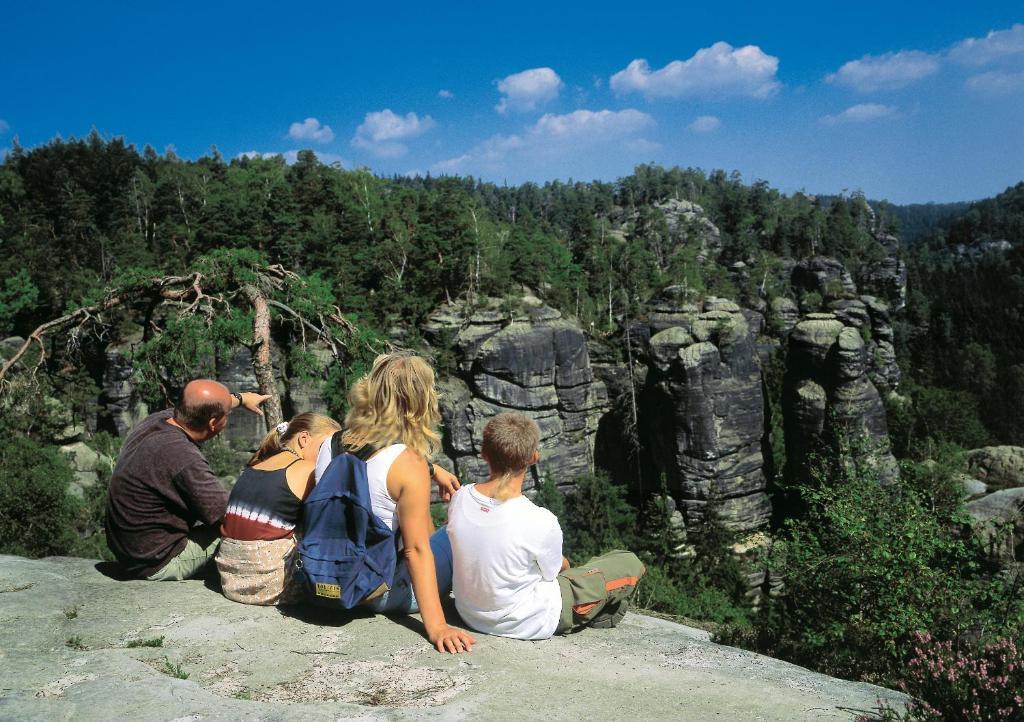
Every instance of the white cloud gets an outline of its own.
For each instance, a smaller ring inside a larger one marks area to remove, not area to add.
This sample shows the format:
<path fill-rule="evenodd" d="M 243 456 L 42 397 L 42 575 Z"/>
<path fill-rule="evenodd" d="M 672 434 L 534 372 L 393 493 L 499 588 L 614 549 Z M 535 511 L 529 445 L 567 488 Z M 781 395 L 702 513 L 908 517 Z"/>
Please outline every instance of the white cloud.
<path fill-rule="evenodd" d="M 329 143 L 334 139 L 335 135 L 330 126 L 321 124 L 317 118 L 310 117 L 301 122 L 294 122 L 289 126 L 288 137 L 294 140 L 303 141 L 310 141 L 320 143 Z"/>
<path fill-rule="evenodd" d="M 455 94 L 451 91 L 447 89 L 442 89 L 438 91 L 437 96 L 442 99 L 451 99 L 455 97 Z"/>
<path fill-rule="evenodd" d="M 1010 71 L 996 70 L 979 74 L 968 78 L 964 86 L 969 90 L 979 93 L 991 95 L 1004 95 L 1024 91 L 1024 71 Z"/>
<path fill-rule="evenodd" d="M 0 135 L 5 134 L 9 129 L 9 124 L 4 120 L 0 118 Z"/>
<path fill-rule="evenodd" d="M 285 151 L 262 152 L 254 150 L 243 152 L 236 155 L 236 158 L 246 158 L 253 159 L 257 158 L 268 159 L 272 159 L 278 157 L 282 157 L 288 165 L 292 165 L 297 162 L 298 158 L 299 148 Z M 351 163 L 340 156 L 335 154 L 319 151 L 313 151 L 318 160 L 322 163 L 329 165 L 337 163 L 345 167 L 350 167 Z"/>
<path fill-rule="evenodd" d="M 599 111 L 579 110 L 564 115 L 546 114 L 540 118 L 530 131 L 533 135 L 565 138 L 595 140 L 619 137 L 644 129 L 654 124 L 653 119 L 647 114 L 634 109 L 626 109 L 619 111 L 603 110 Z"/>
<path fill-rule="evenodd" d="M 563 86 L 563 82 L 552 68 L 541 67 L 526 70 L 506 77 L 496 82 L 498 89 L 503 96 L 495 108 L 500 114 L 510 110 L 520 112 L 533 111 L 539 106 L 556 98 Z"/>
<path fill-rule="evenodd" d="M 949 57 L 956 62 L 971 66 L 979 66 L 993 62 L 1009 56 L 1024 55 L 1024 24 L 1017 23 L 1005 30 L 991 31 L 983 38 L 968 38 L 954 45 L 949 52 Z"/>
<path fill-rule="evenodd" d="M 410 112 L 403 116 L 397 114 L 388 109 L 367 113 L 362 124 L 358 128 L 351 142 L 354 147 L 366 150 L 380 157 L 399 157 L 407 153 L 408 147 L 402 142 L 417 137 L 437 125 L 429 115 L 420 118 L 415 112 Z"/>
<path fill-rule="evenodd" d="M 826 76 L 827 82 L 852 88 L 860 92 L 869 92 L 881 90 L 893 90 L 902 88 L 937 72 L 940 64 L 939 56 L 915 50 L 904 50 L 876 56 L 866 55 L 859 59 L 847 62 L 835 72 Z"/>
<path fill-rule="evenodd" d="M 875 103 L 864 103 L 851 106 L 839 114 L 822 116 L 820 120 L 823 124 L 830 125 L 866 122 L 894 116 L 897 111 L 896 107 Z"/>
<path fill-rule="evenodd" d="M 717 116 L 704 115 L 696 118 L 688 127 L 692 132 L 699 133 L 709 133 L 717 129 L 721 124 L 720 120 Z"/>
<path fill-rule="evenodd" d="M 725 42 L 720 41 L 707 48 L 700 49 L 688 60 L 674 60 L 659 70 L 652 70 L 645 59 L 635 59 L 625 69 L 614 74 L 609 81 L 611 89 L 619 94 L 642 92 L 647 98 L 664 97 L 708 96 L 718 98 L 726 96 L 748 96 L 758 98 L 769 97 L 781 87 L 776 76 L 780 59 L 763 52 L 760 47 L 752 45 L 736 48 Z"/>
<path fill-rule="evenodd" d="M 640 132 L 654 126 L 655 122 L 651 116 L 635 109 L 625 109 L 620 111 L 602 110 L 598 111 L 580 110 L 565 114 L 546 114 L 520 135 L 495 135 L 463 154 L 434 164 L 431 171 L 442 173 L 460 173 L 470 171 L 497 171 L 504 168 L 505 161 L 514 154 L 535 157 L 561 156 L 597 145 L 620 142 L 632 152 L 649 152 L 661 146 L 637 136 Z"/>

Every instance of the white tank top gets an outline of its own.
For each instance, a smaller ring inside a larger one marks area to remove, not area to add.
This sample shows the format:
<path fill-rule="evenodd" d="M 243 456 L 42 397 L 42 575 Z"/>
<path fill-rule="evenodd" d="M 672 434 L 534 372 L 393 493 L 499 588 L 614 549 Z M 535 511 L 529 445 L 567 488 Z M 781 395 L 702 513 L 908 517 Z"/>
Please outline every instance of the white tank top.
<path fill-rule="evenodd" d="M 388 526 L 393 532 L 397 530 L 399 525 L 396 501 L 391 496 L 387 487 L 387 476 L 392 465 L 401 453 L 407 448 L 405 444 L 394 444 L 383 448 L 367 461 L 367 477 L 372 510 L 376 516 Z"/>
<path fill-rule="evenodd" d="M 396 501 L 392 498 L 387 488 L 387 476 L 391 466 L 400 454 L 407 448 L 405 444 L 393 444 L 379 450 L 367 463 L 368 486 L 372 512 L 394 532 L 399 527 Z M 322 443 L 317 457 L 315 479 L 318 483 L 332 459 L 330 438 Z"/>

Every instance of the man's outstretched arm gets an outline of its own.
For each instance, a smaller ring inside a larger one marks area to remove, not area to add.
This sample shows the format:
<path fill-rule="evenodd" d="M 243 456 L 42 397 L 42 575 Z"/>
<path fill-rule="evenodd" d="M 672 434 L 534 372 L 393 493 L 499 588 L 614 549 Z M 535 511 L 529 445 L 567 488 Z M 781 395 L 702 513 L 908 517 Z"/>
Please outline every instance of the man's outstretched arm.
<path fill-rule="evenodd" d="M 263 410 L 259 407 L 271 396 L 251 392 L 231 393 L 231 411 L 240 406 L 260 416 L 264 415 Z"/>

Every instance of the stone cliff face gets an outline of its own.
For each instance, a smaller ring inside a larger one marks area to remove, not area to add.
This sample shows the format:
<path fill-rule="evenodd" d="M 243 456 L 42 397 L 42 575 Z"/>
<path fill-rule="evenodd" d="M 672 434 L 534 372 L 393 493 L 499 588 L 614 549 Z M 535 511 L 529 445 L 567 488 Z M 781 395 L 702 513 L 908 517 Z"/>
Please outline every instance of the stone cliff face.
<path fill-rule="evenodd" d="M 890 450 L 885 409 L 880 395 L 869 375 L 870 362 L 861 329 L 852 322 L 846 323 L 835 313 L 809 313 L 789 333 L 784 392 L 785 429 L 787 460 L 800 475 L 805 475 L 813 453 L 833 449 L 841 436 L 851 439 L 866 437 L 866 448 L 854 447 L 874 461 L 883 481 L 893 481 L 899 473 Z"/>
<path fill-rule="evenodd" d="M 968 475 L 962 475 L 961 480 L 967 502 L 965 508 L 970 517 L 973 532 L 985 544 L 992 559 L 1010 569 L 1024 560 L 1024 447 L 1008 446 L 992 446 L 973 450 L 968 453 Z"/>
<path fill-rule="evenodd" d="M 541 430 L 541 460 L 527 479 L 527 488 L 548 476 L 567 492 L 577 477 L 601 467 L 634 490 L 654 491 L 662 475 L 687 527 L 693 528 L 704 516 L 710 499 L 720 503 L 720 518 L 735 531 L 752 532 L 766 527 L 771 513 L 763 448 L 770 447 L 762 368 L 786 348 L 783 411 L 788 461 L 798 473 L 805 473 L 812 452 L 832 449 L 840 436 L 866 435 L 884 480 L 896 478 L 896 465 L 889 449 L 883 397 L 899 387 L 889 303 L 877 296 L 860 294 L 848 271 L 837 260 L 821 256 L 780 264 L 798 300 L 778 296 L 754 311 L 714 296 L 697 301 L 682 287 L 670 287 L 650 301 L 645 317 L 623 321 L 623 339 L 587 338 L 578 325 L 530 294 L 511 302 L 494 299 L 450 302 L 435 311 L 421 329 L 437 354 L 442 403 L 444 457 L 440 461 L 468 481 L 483 479 L 488 471 L 480 456 L 483 427 L 501 411 L 522 411 L 536 420 Z M 107 348 L 101 402 L 101 422 L 124 435 L 148 411 L 134 384 L 131 351 L 140 338 L 130 336 Z M 331 364 L 329 353 L 313 348 L 323 377 L 306 381 L 287 377 L 284 353 L 275 348 L 272 357 L 285 412 L 327 411 L 319 386 Z M 674 201 L 662 207 L 671 235 L 699 232 L 709 253 L 716 248 L 717 229 L 708 228 L 700 208 Z M 210 372 L 234 391 L 256 387 L 249 350 L 241 348 L 227 358 L 211 360 Z M 254 448 L 265 432 L 262 418 L 237 413 L 223 436 L 239 457 Z"/>
<path fill-rule="evenodd" d="M 124 436 L 151 411 L 138 391 L 133 377 L 134 373 L 131 357 L 133 346 L 141 340 L 141 335 L 128 337 L 107 347 L 100 400 L 101 416 L 106 417 L 119 435 Z M 320 389 L 320 379 L 287 378 L 284 369 L 284 361 L 279 348 L 273 346 L 272 356 L 278 391 L 282 398 L 286 414 L 307 411 L 326 413 L 327 407 Z M 233 393 L 256 389 L 258 385 L 252 365 L 252 356 L 248 348 L 239 348 L 228 357 L 211 361 L 211 369 L 197 370 L 197 376 L 208 374 L 222 383 Z M 230 422 L 222 437 L 234 451 L 249 452 L 255 449 L 266 433 L 266 426 L 263 418 L 248 413 L 232 414 Z M 324 379 L 332 359 L 326 349 L 311 347 L 310 352 L 320 360 Z"/>
<path fill-rule="evenodd" d="M 866 265 L 860 274 L 860 284 L 862 288 L 885 299 L 895 313 L 905 307 L 907 299 L 908 267 L 901 257 L 898 238 L 894 234 L 882 232 L 875 237 L 886 252 L 883 259 Z"/>
<path fill-rule="evenodd" d="M 708 298 L 700 305 L 684 302 L 681 289 L 669 288 L 652 306 L 646 352 L 648 367 L 640 401 L 641 432 L 657 473 L 665 475 L 671 492 L 677 496 L 688 527 L 700 522 L 709 499 L 719 499 L 721 519 L 731 528 L 741 531 L 752 531 L 765 526 L 772 511 L 765 489 L 761 442 L 764 431 L 764 403 L 759 362 L 750 323 L 738 306 L 724 299 Z"/>
<path fill-rule="evenodd" d="M 721 233 L 717 226 L 708 218 L 702 206 L 686 200 L 678 199 L 669 199 L 654 206 L 664 215 L 671 241 L 678 243 L 700 244 L 699 260 L 714 259 L 719 255 L 722 247 Z"/>
<path fill-rule="evenodd" d="M 585 338 L 578 326 L 563 319 L 560 313 L 528 295 L 513 309 L 503 309 L 500 301 L 487 299 L 474 309 L 463 303 L 447 304 L 432 315 L 423 330 L 436 343 L 448 346 L 455 352 L 455 368 L 442 382 L 442 413 L 445 428 L 444 449 L 465 481 L 487 478 L 486 464 L 479 457 L 483 429 L 487 421 L 503 411 L 519 411 L 533 418 L 541 429 L 541 460 L 527 480 L 528 488 L 548 474 L 559 486 L 568 487 L 576 477 L 594 470 L 594 441 L 599 419 L 609 404 L 605 384 L 594 379 Z"/>
<path fill-rule="evenodd" d="M 805 475 L 811 454 L 831 447 L 841 435 L 851 438 L 864 435 L 884 481 L 896 479 L 897 467 L 890 451 L 883 395 L 895 392 L 900 384 L 889 304 L 877 296 L 861 295 L 847 270 L 835 259 L 818 256 L 797 262 L 792 269 L 791 284 L 798 294 L 818 293 L 823 307 L 821 311 L 805 306 L 799 310 L 792 301 L 776 299 L 770 308 L 771 324 L 788 342 L 784 403 L 787 458 L 799 475 Z M 797 310 L 804 312 L 798 321 Z"/>

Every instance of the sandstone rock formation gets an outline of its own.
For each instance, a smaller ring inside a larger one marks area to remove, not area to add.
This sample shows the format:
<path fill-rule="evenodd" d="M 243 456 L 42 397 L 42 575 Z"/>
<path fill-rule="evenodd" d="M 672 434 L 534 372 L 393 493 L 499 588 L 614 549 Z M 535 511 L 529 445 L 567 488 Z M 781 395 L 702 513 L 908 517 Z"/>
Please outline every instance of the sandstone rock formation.
<path fill-rule="evenodd" d="M 100 401 L 102 414 L 109 418 L 117 433 L 123 437 L 133 427 L 150 413 L 147 405 L 138 392 L 132 378 L 134 370 L 131 359 L 132 347 L 141 340 L 141 330 L 136 334 L 128 336 L 105 348 L 105 362 Z"/>
<path fill-rule="evenodd" d="M 700 260 L 708 258 L 716 259 L 722 247 L 720 230 L 707 216 L 702 206 L 682 199 L 668 199 L 654 206 L 664 214 L 672 241 L 700 244 Z"/>
<path fill-rule="evenodd" d="M 749 532 L 765 525 L 772 511 L 765 490 L 761 441 L 764 430 L 764 404 L 758 358 L 747 317 L 730 301 L 709 297 L 700 306 L 685 301 L 680 289 L 669 288 L 652 305 L 646 354 L 649 367 L 641 401 L 641 430 L 657 472 L 665 474 L 671 492 L 677 496 L 688 526 L 698 523 L 710 498 L 721 499 L 720 515 L 730 528 Z"/>
<path fill-rule="evenodd" d="M 986 484 L 988 488 L 994 490 L 1015 487 L 1024 487 L 1024 447 L 1008 446 L 993 446 L 972 450 L 968 455 L 968 463 L 969 469 L 973 476 Z"/>
<path fill-rule="evenodd" d="M 816 293 L 826 300 L 855 295 L 857 289 L 851 276 L 841 262 L 834 258 L 822 256 L 813 256 L 796 262 L 791 274 L 791 282 L 795 289 L 809 293 Z"/>
<path fill-rule="evenodd" d="M 152 411 L 136 387 L 133 377 L 132 353 L 134 345 L 141 340 L 141 335 L 131 335 L 106 348 L 104 373 L 100 401 L 102 414 L 109 418 L 117 433 L 124 437 L 136 423 Z M 212 358 L 209 369 L 197 369 L 196 376 L 211 375 L 233 392 L 250 391 L 258 387 L 252 364 L 251 352 L 242 346 L 228 357 L 216 364 Z M 293 379 L 286 384 L 282 355 L 278 347 L 273 347 L 272 354 L 278 391 L 286 402 L 286 407 L 297 411 L 327 411 L 316 382 Z M 222 436 L 232 449 L 240 452 L 253 451 L 266 433 L 264 418 L 251 414 L 234 414 Z"/>
<path fill-rule="evenodd" d="M 967 503 L 965 507 L 972 520 L 973 533 L 987 544 L 989 553 L 994 559 L 1003 564 L 1011 564 L 1024 560 L 1024 487 L 1017 487 L 997 491 Z"/>
<path fill-rule="evenodd" d="M 442 413 L 445 428 L 444 451 L 452 460 L 460 477 L 470 480 L 486 477 L 486 466 L 479 456 L 483 429 L 489 419 L 504 411 L 520 411 L 535 419 L 541 430 L 541 461 L 534 469 L 535 477 L 527 479 L 527 489 L 548 474 L 560 486 L 569 487 L 577 476 L 593 471 L 594 439 L 600 417 L 609 404 L 605 384 L 594 379 L 584 334 L 576 325 L 563 319 L 559 313 L 528 294 L 510 309 L 497 299 L 483 300 L 476 309 L 465 303 L 447 304 L 431 315 L 424 329 L 434 344 L 454 348 L 455 360 L 450 375 L 442 380 Z"/>
<path fill-rule="evenodd" d="M 849 720 L 851 710 L 871 711 L 881 699 L 901 707 L 908 699 L 896 692 L 867 684 L 835 679 L 750 652 L 712 644 L 704 631 L 632 613 L 616 629 L 594 630 L 534 643 L 480 635 L 471 654 L 439 655 L 422 636 L 419 618 L 364 617 L 240 605 L 226 599 L 199 580 L 163 583 L 114 581 L 95 570 L 93 561 L 78 559 L 30 560 L 0 556 L 0 717 L 7 719 L 311 720 L 508 719 L 578 720 L 589 719 Z"/>
<path fill-rule="evenodd" d="M 58 448 L 67 459 L 75 477 L 68 490 L 70 494 L 79 498 L 84 498 L 86 490 L 94 486 L 99 479 L 100 473 L 113 469 L 114 460 L 96 451 L 83 442 L 79 441 Z"/>
<path fill-rule="evenodd" d="M 907 299 L 908 267 L 901 257 L 899 239 L 891 233 L 883 232 L 877 235 L 876 239 L 885 251 L 885 256 L 880 260 L 866 265 L 861 271 L 859 280 L 862 288 L 884 298 L 895 313 L 905 307 Z"/>
<path fill-rule="evenodd" d="M 999 563 L 1008 564 L 1024 561 L 1024 447 L 1008 446 L 993 446 L 972 450 L 968 455 L 968 465 L 970 476 L 964 476 L 964 484 L 968 497 L 974 496 L 966 505 L 966 509 L 971 518 L 974 533 L 989 546 L 989 552 Z"/>
<path fill-rule="evenodd" d="M 841 436 L 851 440 L 864 439 L 865 443 L 853 445 L 874 463 L 883 482 L 894 480 L 898 474 L 898 468 L 890 450 L 885 409 L 878 391 L 869 376 L 869 362 L 866 345 L 859 329 L 854 325 L 847 325 L 834 313 L 809 313 L 790 332 L 784 395 L 785 429 L 787 460 L 799 474 L 806 475 L 813 453 L 833 448 Z"/>

